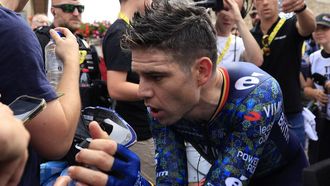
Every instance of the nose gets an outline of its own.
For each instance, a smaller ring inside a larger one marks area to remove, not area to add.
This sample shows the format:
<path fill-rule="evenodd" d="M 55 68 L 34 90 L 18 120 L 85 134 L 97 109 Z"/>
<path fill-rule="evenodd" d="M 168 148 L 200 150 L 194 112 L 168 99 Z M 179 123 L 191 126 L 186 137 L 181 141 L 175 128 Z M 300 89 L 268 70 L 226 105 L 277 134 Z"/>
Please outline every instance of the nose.
<path fill-rule="evenodd" d="M 75 8 L 73 12 L 72 11 L 73 15 L 77 15 L 76 16 L 80 14 L 78 10 L 78 8 Z"/>
<path fill-rule="evenodd" d="M 143 78 L 140 77 L 140 79 L 138 91 L 138 97 L 145 99 L 151 98 L 153 96 L 153 92 L 151 84 Z"/>

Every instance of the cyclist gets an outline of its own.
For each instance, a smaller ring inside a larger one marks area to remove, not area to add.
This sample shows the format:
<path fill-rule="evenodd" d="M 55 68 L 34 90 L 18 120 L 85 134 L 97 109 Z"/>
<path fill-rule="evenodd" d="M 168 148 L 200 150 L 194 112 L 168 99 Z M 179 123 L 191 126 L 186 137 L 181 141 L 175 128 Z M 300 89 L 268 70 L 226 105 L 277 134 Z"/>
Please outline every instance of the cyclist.
<path fill-rule="evenodd" d="M 152 133 L 156 144 L 156 179 L 157 185 L 188 185 L 186 153 L 184 141 L 188 142 L 212 165 L 206 176 L 204 185 L 302 185 L 302 169 L 308 165 L 304 152 L 297 139 L 288 129 L 287 122 L 282 110 L 283 104 L 281 90 L 275 79 L 251 63 L 240 62 L 227 64 L 217 69 L 216 64 L 217 56 L 216 33 L 211 21 L 204 8 L 196 7 L 180 1 L 158 1 L 147 7 L 144 15 L 136 14 L 122 44 L 132 50 L 132 69 L 140 75 L 140 81 L 138 95 L 143 97 L 150 113 Z M 139 164 L 133 153 L 110 140 L 93 140 L 87 149 L 82 150 L 77 156 L 79 162 L 99 168 L 104 172 L 81 167 L 70 167 L 69 172 L 70 177 L 88 184 L 110 185 L 148 185 L 139 174 Z"/>

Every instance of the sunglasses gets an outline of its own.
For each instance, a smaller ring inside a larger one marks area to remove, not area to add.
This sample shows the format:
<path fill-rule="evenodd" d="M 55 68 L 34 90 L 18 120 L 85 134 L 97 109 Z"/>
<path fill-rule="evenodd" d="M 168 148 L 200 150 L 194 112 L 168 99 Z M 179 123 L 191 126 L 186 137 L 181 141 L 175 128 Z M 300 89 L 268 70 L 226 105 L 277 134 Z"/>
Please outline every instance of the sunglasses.
<path fill-rule="evenodd" d="M 74 12 L 77 7 L 78 12 L 81 13 L 84 11 L 84 5 L 79 5 L 65 4 L 61 4 L 59 5 L 53 5 L 53 7 L 62 9 L 63 12 L 70 13 Z"/>
<path fill-rule="evenodd" d="M 266 56 L 270 55 L 269 39 L 269 35 L 264 35 L 262 38 L 262 46 L 263 44 L 262 50 L 264 55 Z"/>

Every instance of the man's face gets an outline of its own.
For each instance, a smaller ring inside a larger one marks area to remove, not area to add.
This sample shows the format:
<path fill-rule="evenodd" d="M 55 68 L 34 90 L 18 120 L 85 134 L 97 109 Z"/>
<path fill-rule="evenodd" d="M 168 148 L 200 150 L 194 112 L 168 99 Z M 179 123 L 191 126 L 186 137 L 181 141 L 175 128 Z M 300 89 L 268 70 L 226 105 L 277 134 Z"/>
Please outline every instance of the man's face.
<path fill-rule="evenodd" d="M 54 23 L 55 27 L 59 27 L 59 26 L 68 28 L 69 29 L 73 32 L 77 31 L 80 27 L 81 23 L 81 16 L 82 12 L 79 12 L 78 8 L 70 8 L 69 6 L 72 5 L 81 5 L 79 0 L 53 0 L 52 8 L 52 12 L 54 16 Z M 57 5 L 69 5 L 68 7 L 60 7 Z"/>
<path fill-rule="evenodd" d="M 313 37 L 315 41 L 319 44 L 324 45 L 329 43 L 330 41 L 330 27 L 328 27 L 321 25 L 317 25 L 317 27 L 315 31 L 313 33 Z"/>
<path fill-rule="evenodd" d="M 132 50 L 132 69 L 140 75 L 140 79 L 138 95 L 143 98 L 147 107 L 149 106 L 152 117 L 158 120 L 162 125 L 170 125 L 177 121 L 183 117 L 187 116 L 197 103 L 199 99 L 199 89 L 196 82 L 196 74 L 193 70 L 189 72 L 178 65 L 173 57 L 169 57 L 170 55 L 161 51 L 153 49 L 149 49 L 147 50 Z"/>
<path fill-rule="evenodd" d="M 254 3 L 259 16 L 264 19 L 267 20 L 267 19 L 271 19 L 275 16 L 276 18 L 278 15 L 278 4 L 277 0 L 254 0 Z"/>
<path fill-rule="evenodd" d="M 217 17 L 216 21 L 217 29 L 229 31 L 232 30 L 233 27 L 235 23 L 234 20 L 234 15 L 233 11 L 229 9 L 229 5 L 225 2 L 224 3 L 224 9 L 216 13 Z M 243 5 L 243 1 L 241 0 L 235 0 L 238 5 L 239 9 L 242 9 Z"/>

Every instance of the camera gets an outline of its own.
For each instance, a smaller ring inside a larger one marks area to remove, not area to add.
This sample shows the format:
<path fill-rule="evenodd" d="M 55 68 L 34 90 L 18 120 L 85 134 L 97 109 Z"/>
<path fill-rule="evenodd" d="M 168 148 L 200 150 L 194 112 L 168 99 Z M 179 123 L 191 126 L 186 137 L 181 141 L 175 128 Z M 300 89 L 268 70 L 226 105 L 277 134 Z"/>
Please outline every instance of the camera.
<path fill-rule="evenodd" d="M 210 8 L 214 11 L 217 12 L 223 9 L 223 0 L 194 0 L 194 5 L 197 6 L 201 6 L 206 8 Z"/>

